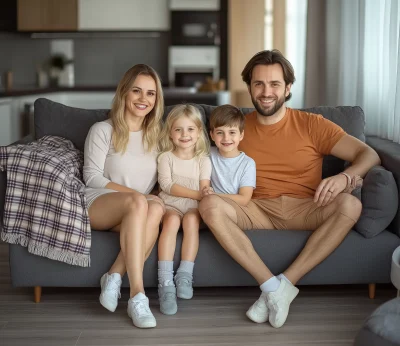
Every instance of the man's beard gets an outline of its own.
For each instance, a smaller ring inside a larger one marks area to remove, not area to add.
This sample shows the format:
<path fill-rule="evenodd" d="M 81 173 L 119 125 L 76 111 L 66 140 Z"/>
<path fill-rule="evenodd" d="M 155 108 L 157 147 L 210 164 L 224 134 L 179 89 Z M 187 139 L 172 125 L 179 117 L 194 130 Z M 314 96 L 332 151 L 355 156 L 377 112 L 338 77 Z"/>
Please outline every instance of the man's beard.
<path fill-rule="evenodd" d="M 273 115 L 282 107 L 285 102 L 285 96 L 281 96 L 283 97 L 277 99 L 275 103 L 274 107 L 268 110 L 264 110 L 261 105 L 257 102 L 257 100 L 252 97 L 254 96 L 251 96 L 251 99 L 254 106 L 257 111 L 260 115 L 268 117 Z"/>

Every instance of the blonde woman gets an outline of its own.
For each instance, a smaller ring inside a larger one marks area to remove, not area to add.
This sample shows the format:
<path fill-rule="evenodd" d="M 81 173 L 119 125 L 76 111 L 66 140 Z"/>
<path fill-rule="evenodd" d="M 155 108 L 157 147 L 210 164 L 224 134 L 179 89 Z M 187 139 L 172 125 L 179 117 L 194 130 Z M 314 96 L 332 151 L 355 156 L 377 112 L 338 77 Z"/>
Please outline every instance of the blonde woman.
<path fill-rule="evenodd" d="M 117 307 L 123 275 L 127 272 L 130 284 L 130 298 L 128 302 L 128 314 L 137 328 L 150 328 L 156 326 L 156 321 L 149 307 L 149 301 L 145 294 L 143 282 L 143 273 L 144 261 L 149 255 L 157 239 L 160 221 L 165 210 L 163 203 L 157 196 L 150 194 L 157 181 L 157 140 L 160 134 L 164 100 L 160 79 L 155 71 L 147 65 L 140 64 L 134 66 L 125 73 L 117 88 L 108 120 L 96 123 L 91 127 L 85 143 L 83 176 L 87 187 L 85 192 L 88 203 L 91 228 L 101 231 L 111 230 L 120 233 L 121 251 L 109 271 L 102 276 L 100 281 L 101 287 L 100 303 L 107 309 L 113 312 Z"/>
<path fill-rule="evenodd" d="M 201 191 L 205 188 L 210 186 L 211 162 L 208 156 L 209 152 L 209 142 L 204 130 L 202 119 L 198 109 L 191 105 L 178 105 L 169 113 L 161 135 L 160 148 L 162 153 L 158 159 L 158 180 L 161 190 L 159 197 L 165 202 L 166 212 L 163 218 L 163 228 L 159 239 L 158 252 L 159 259 L 158 266 L 158 292 L 161 312 L 167 315 L 174 315 L 177 311 L 177 297 L 185 299 L 191 299 L 193 295 L 192 281 L 194 262 L 199 248 L 199 231 L 200 215 L 197 208 L 198 202 L 202 197 Z M 176 245 L 176 236 L 181 224 L 183 229 L 183 239 L 180 265 L 174 280 L 173 273 L 173 261 Z"/>

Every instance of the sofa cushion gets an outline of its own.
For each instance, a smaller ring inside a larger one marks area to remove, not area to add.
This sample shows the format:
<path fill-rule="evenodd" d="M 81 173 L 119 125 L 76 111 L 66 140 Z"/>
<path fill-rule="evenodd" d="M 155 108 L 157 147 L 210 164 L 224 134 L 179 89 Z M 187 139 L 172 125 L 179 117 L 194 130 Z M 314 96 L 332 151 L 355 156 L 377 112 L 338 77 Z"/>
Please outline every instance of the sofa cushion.
<path fill-rule="evenodd" d="M 400 298 L 394 298 L 379 307 L 368 317 L 356 338 L 354 345 L 357 346 L 389 346 L 400 345 Z"/>
<path fill-rule="evenodd" d="M 353 195 L 360 199 L 363 206 L 360 218 L 354 228 L 358 232 L 367 238 L 372 238 L 387 228 L 396 215 L 398 207 L 398 192 L 396 183 L 392 173 L 388 171 L 382 166 L 374 166 L 367 174 L 364 179 L 362 188 L 354 191 Z"/>
<path fill-rule="evenodd" d="M 108 117 L 109 110 L 89 110 L 71 107 L 43 98 L 38 98 L 34 104 L 34 112 L 35 138 L 38 139 L 46 135 L 51 135 L 63 137 L 72 141 L 73 144 L 79 149 L 83 151 L 86 137 L 91 126 L 95 123 L 107 119 Z"/>
<path fill-rule="evenodd" d="M 108 116 L 109 110 L 89 110 L 70 107 L 44 98 L 40 98 L 35 101 L 34 108 L 35 138 L 37 139 L 45 135 L 54 135 L 63 137 L 71 140 L 78 149 L 83 150 L 85 140 L 90 127 L 96 122 L 105 120 Z M 347 133 L 365 142 L 365 136 L 364 132 L 365 124 L 365 119 L 363 111 L 360 107 L 352 107 L 348 106 L 336 107 L 326 107 L 323 106 L 304 109 L 307 112 L 319 114 L 341 126 Z M 324 159 L 322 172 L 323 178 L 337 174 L 344 170 L 344 162 L 341 160 L 332 156 L 326 156 Z M 209 131 L 209 118 L 212 111 L 217 106 L 212 106 L 200 104 L 195 104 L 199 109 L 206 124 L 207 134 Z M 255 110 L 254 108 L 242 108 L 242 113 L 247 114 Z M 173 107 L 173 106 L 165 107 L 164 118 Z"/>
<path fill-rule="evenodd" d="M 317 107 L 302 109 L 308 113 L 320 114 L 325 118 L 335 123 L 344 129 L 348 134 L 353 136 L 364 142 L 365 142 L 365 116 L 363 110 L 359 107 L 342 106 L 334 107 L 321 106 Z M 322 176 L 324 178 L 338 174 L 344 170 L 344 161 L 338 158 L 329 155 L 324 157 L 323 163 Z M 209 131 L 209 118 L 211 113 L 217 106 L 202 105 L 195 105 L 205 114 L 206 120 L 207 134 Z M 245 115 L 254 111 L 254 108 L 240 108 Z M 173 108 L 171 107 L 166 107 L 164 117 Z"/>

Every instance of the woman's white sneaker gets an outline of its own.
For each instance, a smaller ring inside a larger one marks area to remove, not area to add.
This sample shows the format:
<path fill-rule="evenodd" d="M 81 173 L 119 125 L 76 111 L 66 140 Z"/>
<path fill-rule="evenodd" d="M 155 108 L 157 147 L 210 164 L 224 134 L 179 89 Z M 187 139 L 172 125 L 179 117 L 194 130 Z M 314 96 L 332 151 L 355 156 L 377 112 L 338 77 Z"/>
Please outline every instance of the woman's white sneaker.
<path fill-rule="evenodd" d="M 142 293 L 140 292 L 132 298 L 129 299 L 128 304 L 128 310 L 127 308 L 128 316 L 131 318 L 134 325 L 139 328 L 151 328 L 156 327 L 156 320 L 151 311 L 149 307 L 149 301 L 147 297 Z"/>
<path fill-rule="evenodd" d="M 121 277 L 119 273 L 114 273 L 110 275 L 106 272 L 101 278 L 100 282 L 101 288 L 101 293 L 99 298 L 101 305 L 111 312 L 115 311 L 118 304 L 118 299 L 121 298 L 120 290 L 122 283 Z"/>
<path fill-rule="evenodd" d="M 246 313 L 247 317 L 254 322 L 259 323 L 263 323 L 268 321 L 269 314 L 267 304 L 267 297 L 265 292 L 262 292 L 259 298 L 249 309 Z"/>

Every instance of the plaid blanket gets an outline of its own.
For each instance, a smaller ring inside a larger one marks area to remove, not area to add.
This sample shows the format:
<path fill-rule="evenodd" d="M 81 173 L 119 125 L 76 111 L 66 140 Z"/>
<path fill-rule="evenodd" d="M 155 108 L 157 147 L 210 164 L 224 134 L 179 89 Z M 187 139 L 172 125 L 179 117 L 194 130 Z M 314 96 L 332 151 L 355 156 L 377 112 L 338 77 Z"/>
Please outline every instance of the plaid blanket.
<path fill-rule="evenodd" d="M 82 178 L 83 154 L 75 148 L 71 141 L 55 136 L 45 136 L 37 141 L 24 145 L 19 145 L 0 147 L 0 169 L 7 172 L 7 184 L 1 237 L 3 241 L 27 247 L 30 253 L 75 265 L 86 267 L 90 266 L 91 231 L 84 192 L 85 188 Z"/>

